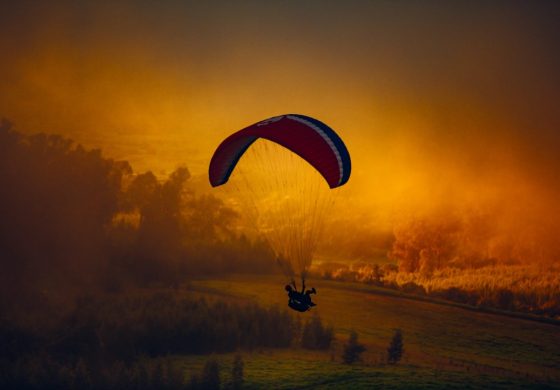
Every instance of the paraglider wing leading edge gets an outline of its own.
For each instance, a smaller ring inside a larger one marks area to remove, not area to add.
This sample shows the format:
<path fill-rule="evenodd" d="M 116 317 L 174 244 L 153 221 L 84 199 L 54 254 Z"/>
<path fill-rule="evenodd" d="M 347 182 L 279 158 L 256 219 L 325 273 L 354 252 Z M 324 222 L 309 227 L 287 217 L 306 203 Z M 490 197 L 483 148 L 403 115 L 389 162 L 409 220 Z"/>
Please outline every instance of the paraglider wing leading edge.
<path fill-rule="evenodd" d="M 276 143 L 295 153 L 312 165 L 323 177 L 327 182 L 330 188 L 336 188 L 346 183 L 350 177 L 351 165 L 350 157 L 345 145 L 338 135 L 328 126 L 316 119 L 304 115 L 294 114 L 288 114 L 270 118 L 247 127 L 231 135 L 220 144 L 212 157 L 209 169 L 209 177 L 211 185 L 215 187 L 227 182 L 237 163 L 244 153 L 257 139 L 262 138 Z"/>

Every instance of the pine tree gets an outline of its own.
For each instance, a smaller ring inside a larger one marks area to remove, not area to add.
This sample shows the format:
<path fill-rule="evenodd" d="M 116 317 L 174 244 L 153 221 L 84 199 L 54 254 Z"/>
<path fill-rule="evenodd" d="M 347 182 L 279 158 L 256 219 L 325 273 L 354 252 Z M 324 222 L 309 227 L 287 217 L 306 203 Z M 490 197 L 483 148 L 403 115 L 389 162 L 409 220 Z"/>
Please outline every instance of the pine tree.
<path fill-rule="evenodd" d="M 351 364 L 355 362 L 360 360 L 362 354 L 366 349 L 364 345 L 358 343 L 358 335 L 355 331 L 351 331 L 348 342 L 344 345 L 343 360 L 344 364 Z"/>
<path fill-rule="evenodd" d="M 402 333 L 400 329 L 396 329 L 390 344 L 387 350 L 387 362 L 390 364 L 396 364 L 401 358 L 404 350 L 403 347 L 403 342 Z"/>

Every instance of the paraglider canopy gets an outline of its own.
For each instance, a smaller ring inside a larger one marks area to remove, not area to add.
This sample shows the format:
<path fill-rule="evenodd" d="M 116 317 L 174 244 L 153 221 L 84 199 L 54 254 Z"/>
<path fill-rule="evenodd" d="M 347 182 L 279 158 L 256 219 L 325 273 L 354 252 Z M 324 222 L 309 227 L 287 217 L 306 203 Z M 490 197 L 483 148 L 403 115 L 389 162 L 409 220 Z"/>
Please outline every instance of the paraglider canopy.
<path fill-rule="evenodd" d="M 350 156 L 341 138 L 330 127 L 318 120 L 301 114 L 286 114 L 263 120 L 230 135 L 218 147 L 212 157 L 209 168 L 209 179 L 212 186 L 217 187 L 230 181 L 236 203 L 240 207 L 244 207 L 240 214 L 250 222 L 260 235 L 266 238 L 275 255 L 277 263 L 289 280 L 305 276 L 311 263 L 324 223 L 324 217 L 333 204 L 335 189 L 345 184 L 350 177 L 351 167 Z"/>
<path fill-rule="evenodd" d="M 344 144 L 338 135 L 328 126 L 316 119 L 304 115 L 294 114 L 288 114 L 270 118 L 247 127 L 233 134 L 223 141 L 215 152 L 210 163 L 209 174 L 210 183 L 214 186 L 218 186 L 227 182 L 238 161 L 255 140 L 259 138 L 267 139 L 285 147 L 300 156 L 314 167 L 324 178 L 332 189 L 347 183 L 350 176 L 351 163 L 349 154 Z"/>

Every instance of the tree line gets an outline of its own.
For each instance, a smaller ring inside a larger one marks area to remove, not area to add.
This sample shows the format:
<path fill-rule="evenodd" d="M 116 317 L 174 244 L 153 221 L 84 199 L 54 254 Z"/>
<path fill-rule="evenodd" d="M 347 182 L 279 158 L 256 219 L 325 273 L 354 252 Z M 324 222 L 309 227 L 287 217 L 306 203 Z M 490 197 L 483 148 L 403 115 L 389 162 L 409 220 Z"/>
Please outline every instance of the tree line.
<path fill-rule="evenodd" d="M 127 296 L 109 296 L 105 298 L 86 298 L 78 300 L 74 309 L 56 319 L 50 310 L 44 311 L 42 320 L 0 321 L 0 388 L 52 388 L 81 388 L 85 381 L 95 388 L 119 388 L 118 383 L 138 383 L 138 386 L 162 381 L 161 376 L 176 384 L 181 376 L 168 358 L 177 355 L 223 353 L 264 348 L 271 349 L 294 347 L 324 350 L 329 348 L 334 337 L 332 327 L 325 326 L 317 315 L 303 322 L 297 317 L 276 307 L 265 308 L 255 304 L 214 301 L 187 296 L 181 298 L 175 291 Z M 103 381 L 104 385 L 94 385 L 93 380 Z"/>
<path fill-rule="evenodd" d="M 189 183 L 190 173 L 186 167 L 179 167 L 166 178 L 158 178 L 151 172 L 135 173 L 128 162 L 105 158 L 99 149 L 89 150 L 60 135 L 35 134 L 29 135 L 15 131 L 9 121 L 0 121 L 0 247 L 0 308 L 21 307 L 41 301 L 46 296 L 77 296 L 86 291 L 120 291 L 131 285 L 174 284 L 188 276 L 204 273 L 240 272 L 265 273 L 273 270 L 272 252 L 265 242 L 247 238 L 235 232 L 236 212 L 214 196 L 197 194 Z"/>

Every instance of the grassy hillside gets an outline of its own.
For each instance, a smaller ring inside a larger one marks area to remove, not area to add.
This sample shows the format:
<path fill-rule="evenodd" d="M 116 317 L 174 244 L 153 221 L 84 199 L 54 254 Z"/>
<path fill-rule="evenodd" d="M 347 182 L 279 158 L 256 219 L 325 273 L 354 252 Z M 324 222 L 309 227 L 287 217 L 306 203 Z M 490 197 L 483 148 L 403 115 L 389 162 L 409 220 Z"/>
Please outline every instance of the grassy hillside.
<path fill-rule="evenodd" d="M 462 369 L 458 367 L 427 367 L 404 363 L 396 366 L 363 364 L 348 366 L 332 361 L 324 354 L 298 350 L 289 350 L 280 352 L 261 351 L 244 354 L 246 389 L 371 389 L 375 388 L 390 389 L 484 389 L 492 388 L 503 389 L 552 389 L 559 388 L 552 382 L 546 383 L 531 378 L 515 377 L 501 373 L 483 372 Z M 207 357 L 202 356 L 177 357 L 177 362 L 188 374 L 200 371 Z M 229 382 L 233 354 L 214 355 L 221 368 L 221 376 L 224 383 Z"/>
<path fill-rule="evenodd" d="M 384 295 L 382 290 L 329 281 L 313 281 L 319 293 L 315 299 L 318 305 L 315 309 L 324 321 L 335 326 L 337 341 L 332 351 L 325 353 L 313 353 L 289 350 L 281 353 L 253 353 L 245 356 L 247 381 L 257 386 L 299 388 L 314 384 L 327 388 L 381 385 L 407 388 L 424 387 L 497 387 L 501 388 L 560 387 L 560 326 L 465 310 L 461 308 L 399 298 L 398 296 Z M 258 302 L 265 305 L 274 304 L 287 305 L 282 278 L 245 276 L 236 276 L 221 280 L 198 280 L 190 283 L 190 289 L 198 294 Z M 351 367 L 340 364 L 340 350 L 351 329 L 356 330 L 361 340 L 368 348 L 362 365 Z M 401 328 L 404 336 L 405 355 L 400 366 L 395 367 L 384 365 L 386 348 L 395 328 Z M 184 360 L 187 365 L 197 364 L 202 357 L 189 357 Z M 226 366 L 230 358 L 225 355 L 222 360 Z M 310 316 L 306 313 L 297 315 Z"/>

